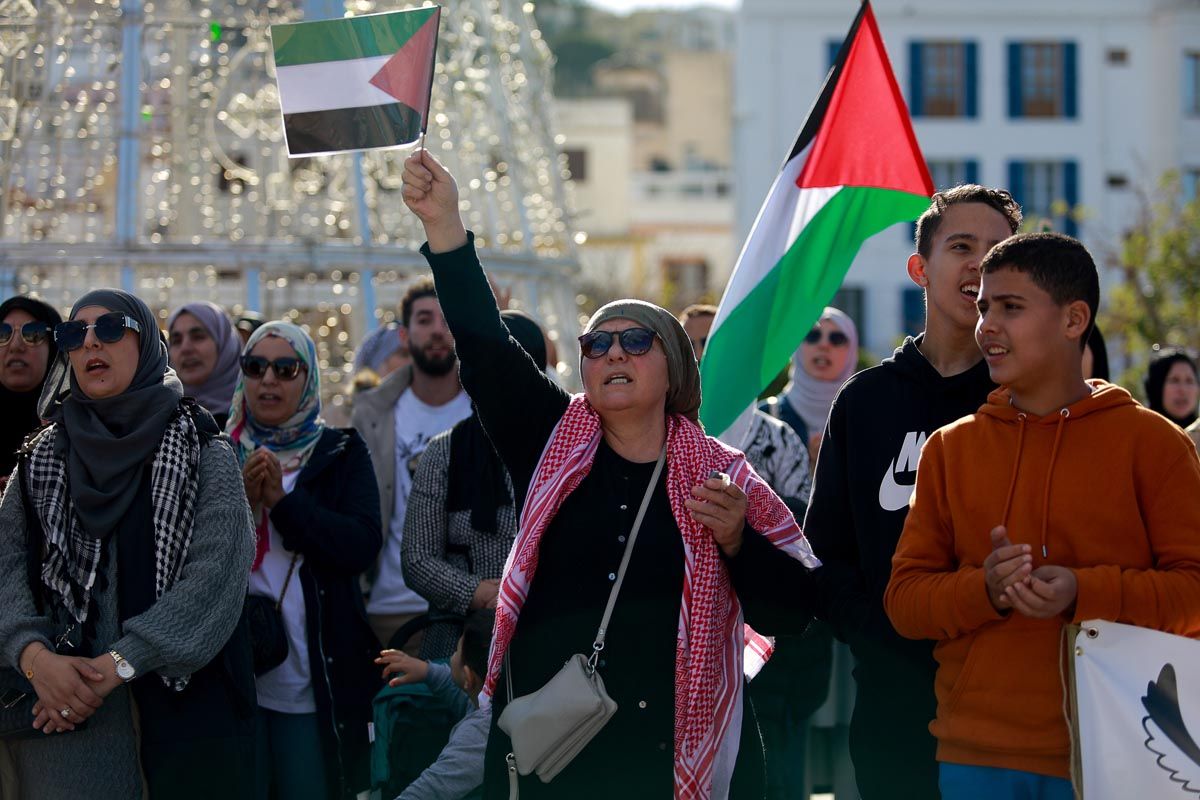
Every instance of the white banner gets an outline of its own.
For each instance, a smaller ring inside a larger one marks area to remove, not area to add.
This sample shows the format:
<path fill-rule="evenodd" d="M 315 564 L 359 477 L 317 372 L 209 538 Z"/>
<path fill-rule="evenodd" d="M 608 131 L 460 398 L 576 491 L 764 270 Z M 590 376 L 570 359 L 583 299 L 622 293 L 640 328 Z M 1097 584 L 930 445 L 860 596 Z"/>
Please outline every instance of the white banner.
<path fill-rule="evenodd" d="M 1169 800 L 1173 798 L 1200 798 L 1200 641 L 1132 626 L 1096 620 L 1084 623 L 1072 646 L 1083 796 L 1085 800 Z"/>

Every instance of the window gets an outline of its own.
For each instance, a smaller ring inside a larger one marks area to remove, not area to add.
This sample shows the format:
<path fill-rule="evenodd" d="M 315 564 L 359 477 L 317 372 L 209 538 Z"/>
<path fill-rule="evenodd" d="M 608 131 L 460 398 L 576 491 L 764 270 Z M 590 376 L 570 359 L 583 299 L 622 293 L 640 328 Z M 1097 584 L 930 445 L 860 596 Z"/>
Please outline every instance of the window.
<path fill-rule="evenodd" d="M 910 109 L 913 117 L 964 117 L 973 118 L 977 116 L 976 84 L 977 80 L 977 45 L 972 42 L 911 42 L 910 47 Z"/>
<path fill-rule="evenodd" d="M 1182 171 L 1181 176 L 1181 184 L 1182 198 L 1185 203 L 1195 201 L 1200 197 L 1200 168 L 1190 168 Z"/>
<path fill-rule="evenodd" d="M 663 259 L 665 305 L 681 307 L 698 301 L 706 297 L 708 291 L 709 265 L 706 259 L 698 257 L 694 258 L 682 257 Z"/>
<path fill-rule="evenodd" d="M 1078 167 L 1075 161 L 1014 161 L 1009 163 L 1009 188 L 1015 198 L 1021 205 L 1025 219 L 1032 223 L 1040 220 L 1048 228 L 1073 236 L 1077 235 L 1077 226 L 1073 213 L 1078 203 Z"/>
<path fill-rule="evenodd" d="M 926 314 L 924 291 L 917 287 L 907 287 L 902 290 L 902 318 L 903 330 L 906 335 L 916 336 L 924 330 Z"/>
<path fill-rule="evenodd" d="M 1024 42 L 1009 44 L 1008 62 L 1009 74 L 1009 116 L 1015 118 L 1030 117 L 1034 118 L 1057 117 L 1075 118 L 1077 114 L 1077 88 L 1076 45 L 1072 42 Z"/>
<path fill-rule="evenodd" d="M 571 180 L 580 183 L 586 182 L 587 178 L 587 154 L 585 150 L 581 149 L 567 149 L 563 151 L 567 161 L 567 169 Z"/>
<path fill-rule="evenodd" d="M 941 191 L 961 184 L 978 182 L 978 162 L 972 159 L 948 160 L 935 160 L 927 161 L 927 163 L 936 192 Z"/>
<path fill-rule="evenodd" d="M 1183 84 L 1184 90 L 1183 111 L 1186 116 L 1200 116 L 1200 52 L 1187 52 L 1184 57 L 1184 67 Z"/>

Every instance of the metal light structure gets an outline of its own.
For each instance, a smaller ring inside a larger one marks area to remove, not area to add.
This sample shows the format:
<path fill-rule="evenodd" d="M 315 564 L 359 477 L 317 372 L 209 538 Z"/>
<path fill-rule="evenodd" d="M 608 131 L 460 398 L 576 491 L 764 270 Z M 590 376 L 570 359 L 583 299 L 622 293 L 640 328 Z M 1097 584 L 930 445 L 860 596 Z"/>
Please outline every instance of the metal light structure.
<path fill-rule="evenodd" d="M 399 195 L 404 150 L 289 160 L 286 155 L 267 29 L 272 22 L 400 9 L 409 4 L 369 0 L 0 0 L 0 295 L 31 291 L 63 308 L 90 286 L 118 285 L 135 292 L 161 311 L 198 298 L 309 324 L 330 383 L 347 382 L 353 345 L 371 328 L 392 315 L 407 282 L 427 268 L 417 249 L 424 235 Z M 566 207 L 563 165 L 552 125 L 549 53 L 532 18 L 533 4 L 516 0 L 457 0 L 443 14 L 427 145 L 454 172 L 462 187 L 461 209 L 498 283 L 511 288 L 515 302 L 547 325 L 554 338 L 570 342 L 578 325 L 574 288 L 578 262 Z"/>

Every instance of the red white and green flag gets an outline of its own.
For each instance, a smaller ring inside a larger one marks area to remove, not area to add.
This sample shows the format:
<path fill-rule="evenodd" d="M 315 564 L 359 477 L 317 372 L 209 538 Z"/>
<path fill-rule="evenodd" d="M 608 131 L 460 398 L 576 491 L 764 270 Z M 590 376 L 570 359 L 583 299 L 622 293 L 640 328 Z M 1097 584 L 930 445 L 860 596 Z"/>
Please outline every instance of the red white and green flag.
<path fill-rule="evenodd" d="M 441 8 L 435 6 L 406 11 L 389 12 L 338 19 L 271 25 L 271 34 L 288 156 L 305 157 L 321 154 L 402 146 L 416 141 L 426 131 Z"/>
<path fill-rule="evenodd" d="M 837 290 L 864 240 L 897 222 L 916 220 L 928 206 L 933 186 L 869 3 L 864 2 L 786 161 L 760 211 L 730 278 L 709 336 L 701 367 L 704 398 L 700 417 L 710 432 L 724 432 L 778 373 Z"/>

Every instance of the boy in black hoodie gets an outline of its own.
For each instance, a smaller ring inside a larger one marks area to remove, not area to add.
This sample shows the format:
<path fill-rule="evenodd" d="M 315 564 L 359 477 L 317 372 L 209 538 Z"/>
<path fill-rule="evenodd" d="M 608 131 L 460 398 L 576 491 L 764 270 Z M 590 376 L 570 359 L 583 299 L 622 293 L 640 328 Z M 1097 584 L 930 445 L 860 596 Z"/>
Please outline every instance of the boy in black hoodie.
<path fill-rule="evenodd" d="M 932 431 L 976 410 L 994 387 L 974 338 L 980 280 L 979 265 L 990 248 L 1017 231 L 1022 211 L 1007 191 L 965 184 L 937 194 L 917 223 L 916 252 L 907 259 L 908 276 L 925 291 L 927 314 L 924 334 L 907 338 L 889 359 L 852 377 L 840 391 L 831 409 L 816 469 L 811 499 L 803 529 L 824 565 L 818 613 L 853 650 L 857 695 L 850 733 L 850 747 L 862 800 L 928 800 L 939 797 L 935 739 L 927 729 L 936 712 L 933 684 L 936 671 L 931 642 L 906 641 L 895 632 L 883 609 L 883 595 L 891 573 L 891 560 L 905 522 L 922 444 Z"/>

